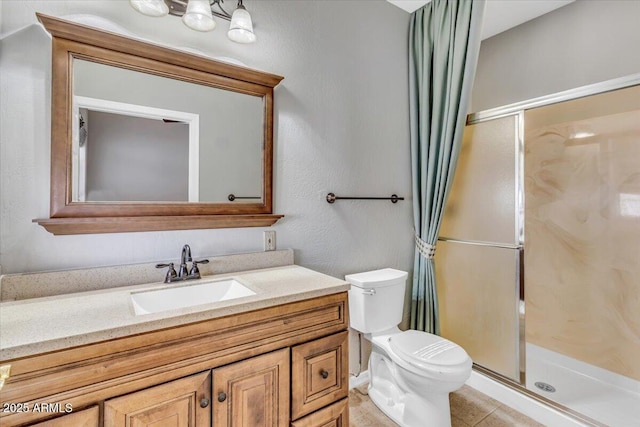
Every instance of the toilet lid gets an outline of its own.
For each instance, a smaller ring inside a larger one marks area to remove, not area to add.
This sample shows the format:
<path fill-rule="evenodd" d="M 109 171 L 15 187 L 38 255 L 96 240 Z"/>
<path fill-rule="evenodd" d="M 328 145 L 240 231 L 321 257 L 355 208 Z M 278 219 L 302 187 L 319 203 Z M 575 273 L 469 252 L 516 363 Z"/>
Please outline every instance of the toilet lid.
<path fill-rule="evenodd" d="M 409 330 L 393 336 L 389 339 L 389 343 L 393 351 L 405 361 L 416 366 L 421 367 L 437 365 L 442 366 L 452 366 L 464 364 L 469 360 L 469 356 L 462 347 L 444 338 L 421 331 Z"/>

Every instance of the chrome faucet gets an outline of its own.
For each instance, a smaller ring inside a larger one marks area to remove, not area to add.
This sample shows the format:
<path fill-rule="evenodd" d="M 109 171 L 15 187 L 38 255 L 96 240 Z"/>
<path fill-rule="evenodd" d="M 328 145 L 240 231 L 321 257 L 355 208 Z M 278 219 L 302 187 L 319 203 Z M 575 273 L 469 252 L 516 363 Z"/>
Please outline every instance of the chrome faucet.
<path fill-rule="evenodd" d="M 192 261 L 191 250 L 189 245 L 185 244 L 182 249 L 181 256 L 181 261 L 178 273 L 178 279 L 182 278 L 186 278 L 188 276 L 187 263 Z"/>
<path fill-rule="evenodd" d="M 157 264 L 155 268 L 163 268 L 167 267 L 169 268 L 165 277 L 164 283 L 171 283 L 177 281 L 200 279 L 201 275 L 197 264 L 205 264 L 209 262 L 209 259 L 193 260 L 189 244 L 185 244 L 182 249 L 179 270 L 176 274 L 174 263 L 167 263 Z M 187 266 L 187 262 L 193 262 L 190 271 Z"/>

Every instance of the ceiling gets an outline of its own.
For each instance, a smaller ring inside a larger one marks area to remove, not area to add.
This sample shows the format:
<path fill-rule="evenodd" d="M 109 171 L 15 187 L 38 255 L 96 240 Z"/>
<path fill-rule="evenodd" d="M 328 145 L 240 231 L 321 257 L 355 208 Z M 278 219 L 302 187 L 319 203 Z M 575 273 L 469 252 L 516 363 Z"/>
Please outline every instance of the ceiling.
<path fill-rule="evenodd" d="M 487 0 L 487 3 L 483 25 L 482 40 L 486 39 L 542 15 L 573 2 L 575 0 Z M 405 10 L 410 13 L 426 4 L 432 0 L 386 0 L 391 3 Z"/>

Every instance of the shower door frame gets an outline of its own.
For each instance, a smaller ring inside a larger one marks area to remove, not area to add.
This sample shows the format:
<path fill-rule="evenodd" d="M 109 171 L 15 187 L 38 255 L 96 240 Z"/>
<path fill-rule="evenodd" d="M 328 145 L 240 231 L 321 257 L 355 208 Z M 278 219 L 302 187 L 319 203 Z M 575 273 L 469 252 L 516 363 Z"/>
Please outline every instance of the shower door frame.
<path fill-rule="evenodd" d="M 519 245 L 499 245 L 504 248 L 519 249 L 519 261 L 517 269 L 516 287 L 519 293 L 517 326 L 519 330 L 519 341 L 516 356 L 519 360 L 520 374 L 519 382 L 474 363 L 473 369 L 499 383 L 589 425 L 596 426 L 603 426 L 603 424 L 567 407 L 526 388 L 526 371 L 525 304 L 524 262 L 524 124 L 524 114 L 526 110 L 550 105 L 640 85 L 640 73 L 630 75 L 572 89 L 470 114 L 467 117 L 466 125 L 470 125 L 510 116 L 517 116 L 516 133 L 515 141 L 516 145 L 515 173 L 516 191 L 516 234 Z M 443 238 L 438 240 L 469 243 Z"/>

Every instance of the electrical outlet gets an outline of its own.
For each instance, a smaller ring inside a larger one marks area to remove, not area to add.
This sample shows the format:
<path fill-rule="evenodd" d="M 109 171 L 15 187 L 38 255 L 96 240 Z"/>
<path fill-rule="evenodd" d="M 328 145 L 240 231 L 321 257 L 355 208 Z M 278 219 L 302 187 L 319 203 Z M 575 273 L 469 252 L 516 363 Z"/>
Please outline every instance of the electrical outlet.
<path fill-rule="evenodd" d="M 275 232 L 275 230 L 268 230 L 264 231 L 264 250 L 267 251 L 272 251 L 276 249 Z"/>

